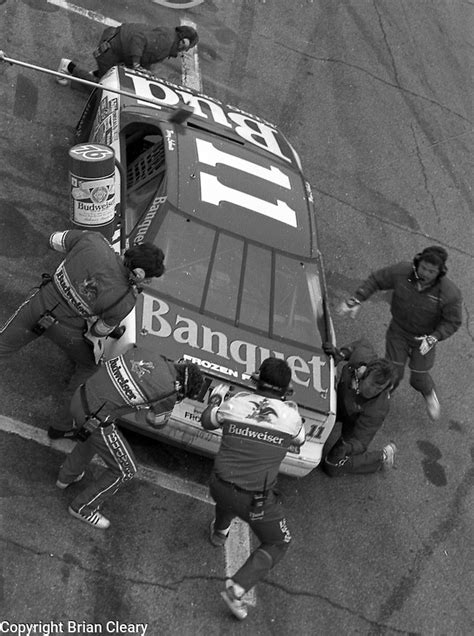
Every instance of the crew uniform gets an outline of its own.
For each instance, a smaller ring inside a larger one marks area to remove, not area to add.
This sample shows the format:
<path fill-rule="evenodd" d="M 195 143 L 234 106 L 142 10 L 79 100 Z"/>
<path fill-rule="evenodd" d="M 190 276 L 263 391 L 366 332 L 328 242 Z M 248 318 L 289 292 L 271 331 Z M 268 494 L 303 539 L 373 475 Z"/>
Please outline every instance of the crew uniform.
<path fill-rule="evenodd" d="M 92 325 L 91 334 L 100 337 L 108 335 L 134 307 L 138 292 L 136 286 L 130 282 L 130 270 L 126 268 L 105 237 L 96 232 L 75 230 L 52 233 L 49 240 L 50 247 L 67 255 L 52 276 L 44 276 L 42 285 L 35 288 L 0 330 L 0 357 L 7 357 L 43 334 L 34 331 L 47 310 L 52 313 L 56 322 L 44 330 L 44 335 L 63 349 L 78 367 L 70 383 L 70 392 L 96 368 L 96 364 L 92 346 L 84 337 L 88 320 Z M 66 422 L 57 422 L 58 429 L 70 427 Z"/>
<path fill-rule="evenodd" d="M 364 301 L 379 290 L 393 290 L 391 305 L 392 319 L 386 335 L 386 357 L 396 365 L 398 376 L 397 384 L 402 380 L 406 361 L 410 359 L 410 385 L 425 396 L 431 393 L 434 388 L 434 383 L 429 371 L 433 367 L 435 359 L 435 347 L 422 356 L 419 350 L 420 343 L 416 338 L 429 333 L 439 341 L 447 339 L 458 330 L 462 322 L 462 299 L 460 291 L 454 283 L 442 275 L 437 277 L 432 285 L 419 289 L 415 266 L 409 262 L 402 262 L 373 272 L 363 284 L 356 290 L 354 297 L 359 301 Z"/>
<path fill-rule="evenodd" d="M 137 470 L 133 452 L 114 422 L 118 416 L 136 409 L 148 407 L 166 420 L 172 410 L 178 396 L 176 383 L 177 373 L 175 363 L 147 348 L 134 346 L 123 354 L 102 364 L 94 375 L 76 390 L 71 402 L 71 414 L 80 431 L 90 416 L 95 417 L 100 424 L 84 441 L 78 442 L 59 471 L 58 486 L 64 488 L 82 477 L 85 469 L 96 453 L 103 459 L 108 469 L 97 480 L 78 494 L 71 504 L 72 510 L 93 525 L 95 519 L 100 518 L 96 513 L 105 501 L 114 495 L 123 484 L 133 478 Z"/>
<path fill-rule="evenodd" d="M 108 27 L 103 31 L 98 47 L 94 52 L 97 68 L 94 72 L 83 69 L 72 60 L 63 58 L 57 71 L 90 81 L 97 81 L 112 67 L 124 63 L 127 67 L 140 68 L 150 70 L 152 65 L 171 57 L 176 58 L 179 52 L 183 52 L 195 46 L 199 39 L 198 35 L 195 29 L 186 25 L 173 28 L 165 27 L 155 27 L 137 23 L 124 23 L 117 27 Z M 58 84 L 68 84 L 67 78 L 57 78 Z M 186 39 L 189 44 L 185 43 Z"/>
<path fill-rule="evenodd" d="M 214 528 L 218 532 L 228 528 L 236 515 L 248 523 L 261 542 L 260 546 L 256 549 L 233 577 L 233 581 L 246 591 L 253 587 L 284 556 L 291 539 L 280 497 L 274 487 L 280 465 L 291 445 L 304 443 L 305 433 L 296 403 L 268 397 L 252 392 L 240 392 L 222 402 L 217 411 L 217 425 L 202 419 L 203 428 L 210 429 L 222 426 L 222 439 L 220 449 L 215 459 L 214 469 L 210 484 L 210 492 L 216 503 Z M 252 520 L 252 499 L 262 492 L 265 496 L 262 519 Z"/>
<path fill-rule="evenodd" d="M 368 447 L 377 432 L 381 427 L 389 411 L 390 390 L 393 388 L 391 384 L 375 396 L 368 399 L 359 394 L 357 376 L 358 370 L 378 358 L 371 344 L 366 339 L 361 339 L 344 348 L 347 358 L 347 362 L 342 369 L 337 388 L 337 403 L 336 418 L 342 425 L 341 435 L 324 460 L 323 465 L 324 470 L 332 477 L 349 473 L 358 474 L 372 473 L 381 469 L 384 464 L 384 454 L 383 450 L 368 451 Z"/>

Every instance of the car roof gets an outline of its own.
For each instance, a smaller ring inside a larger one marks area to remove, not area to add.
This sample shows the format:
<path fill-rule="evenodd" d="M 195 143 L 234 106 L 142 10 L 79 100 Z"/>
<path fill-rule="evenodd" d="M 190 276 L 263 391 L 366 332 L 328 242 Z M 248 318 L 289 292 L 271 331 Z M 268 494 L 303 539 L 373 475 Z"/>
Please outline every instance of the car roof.
<path fill-rule="evenodd" d="M 116 67 L 105 76 L 101 82 L 104 86 L 128 92 L 127 96 L 120 96 L 120 108 L 126 121 L 141 120 L 149 123 L 151 115 L 165 132 L 168 168 L 176 161 L 173 174 L 169 175 L 167 192 L 168 202 L 183 212 L 203 221 L 280 250 L 306 258 L 313 258 L 317 251 L 315 227 L 312 217 L 314 212 L 311 190 L 302 173 L 299 158 L 289 142 L 274 125 L 258 117 L 187 88 L 123 67 Z M 185 103 L 192 107 L 193 112 L 182 125 L 170 122 L 169 118 Z M 156 105 L 143 100 L 156 100 Z"/>

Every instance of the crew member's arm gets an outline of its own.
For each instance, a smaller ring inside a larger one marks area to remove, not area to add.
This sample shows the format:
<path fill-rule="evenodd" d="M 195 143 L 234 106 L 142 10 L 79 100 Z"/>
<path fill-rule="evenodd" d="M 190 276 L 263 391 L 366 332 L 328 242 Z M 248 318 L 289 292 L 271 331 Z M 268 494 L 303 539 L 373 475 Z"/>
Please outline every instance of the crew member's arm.
<path fill-rule="evenodd" d="M 215 430 L 221 427 L 222 421 L 219 415 L 219 408 L 226 396 L 229 390 L 228 386 L 224 384 L 220 384 L 213 389 L 209 398 L 208 405 L 201 415 L 201 424 L 204 429 L 209 430 Z"/>
<path fill-rule="evenodd" d="M 369 298 L 373 294 L 378 291 L 383 290 L 393 289 L 395 284 L 395 275 L 398 270 L 398 265 L 380 269 L 370 274 L 368 278 L 362 283 L 351 297 L 344 300 L 336 310 L 339 315 L 348 314 L 354 319 L 359 310 L 361 303 Z"/>
<path fill-rule="evenodd" d="M 134 33 L 127 43 L 127 52 L 129 57 L 131 61 L 131 66 L 134 68 L 139 68 L 141 65 L 141 60 L 146 47 L 147 42 L 146 37 L 143 33 Z"/>
<path fill-rule="evenodd" d="M 83 236 L 84 232 L 83 230 L 68 230 L 64 231 L 57 231 L 50 235 L 49 240 L 49 244 L 51 248 L 59 252 L 64 253 L 68 252 Z"/>
<path fill-rule="evenodd" d="M 462 323 L 462 295 L 458 288 L 453 285 L 448 298 L 447 299 L 441 310 L 441 318 L 432 334 L 438 341 L 444 340 L 448 338 L 458 330 Z"/>

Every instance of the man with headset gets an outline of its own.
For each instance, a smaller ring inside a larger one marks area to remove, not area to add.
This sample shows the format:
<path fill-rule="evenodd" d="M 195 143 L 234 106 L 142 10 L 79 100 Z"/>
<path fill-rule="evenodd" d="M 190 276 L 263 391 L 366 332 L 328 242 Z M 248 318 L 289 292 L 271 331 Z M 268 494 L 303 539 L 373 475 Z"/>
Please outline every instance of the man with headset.
<path fill-rule="evenodd" d="M 247 608 L 242 597 L 282 559 L 291 542 L 291 538 L 280 496 L 275 487 L 279 467 L 291 445 L 301 446 L 305 439 L 305 430 L 296 403 L 285 399 L 291 392 L 291 369 L 285 360 L 270 357 L 263 361 L 257 373 L 251 377 L 256 383 L 256 391 L 241 391 L 228 396 L 229 386 L 222 384 L 212 390 L 208 405 L 201 415 L 202 427 L 208 430 L 222 429 L 222 441 L 216 458 L 210 484 L 210 493 L 216 503 L 215 516 L 210 529 L 210 541 L 215 546 L 224 546 L 233 518 L 238 517 L 247 522 L 261 542 L 233 577 L 226 581 L 226 587 L 221 596 L 233 614 L 242 621 L 247 615 Z"/>
<path fill-rule="evenodd" d="M 164 255 L 161 249 L 150 243 L 145 243 L 129 248 L 122 257 L 117 254 L 104 236 L 98 232 L 75 230 L 55 232 L 49 238 L 49 247 L 66 255 L 53 275 L 43 274 L 42 283 L 31 291 L 29 295 L 0 329 L 0 359 L 9 356 L 42 335 L 46 337 L 63 349 L 76 366 L 75 370 L 61 404 L 64 420 L 58 418 L 55 427 L 49 427 L 48 434 L 52 439 L 66 436 L 71 430 L 72 425 L 68 416 L 70 399 L 73 392 L 98 366 L 91 341 L 111 335 L 120 336 L 116 328 L 135 306 L 143 282 L 152 277 L 160 277 L 164 271 Z"/>
<path fill-rule="evenodd" d="M 347 361 L 341 372 L 337 388 L 337 399 L 336 420 L 342 427 L 339 437 L 333 447 L 325 450 L 322 467 L 329 476 L 334 477 L 349 474 L 364 474 L 373 473 L 385 468 L 393 468 L 397 447 L 392 441 L 380 450 L 368 450 L 368 446 L 382 425 L 389 411 L 390 392 L 396 379 L 395 367 L 391 362 L 377 357 L 371 344 L 366 339 L 362 339 L 339 349 L 328 343 L 323 344 L 324 352 L 334 357 L 336 364 L 344 360 Z"/>
<path fill-rule="evenodd" d="M 361 284 L 352 297 L 342 302 L 339 308 L 339 314 L 350 314 L 354 319 L 362 303 L 378 290 L 393 290 L 391 305 L 392 318 L 386 334 L 386 351 L 385 356 L 395 364 L 397 371 L 396 387 L 403 377 L 405 364 L 409 360 L 411 386 L 421 393 L 425 399 L 428 415 L 434 422 L 440 418 L 440 407 L 433 380 L 429 372 L 434 365 L 435 357 L 435 348 L 438 342 L 447 339 L 457 331 L 462 323 L 462 295 L 457 286 L 446 277 L 447 270 L 446 263 L 448 255 L 445 249 L 435 245 L 426 248 L 414 257 L 413 263 L 403 262 L 375 271 Z"/>
<path fill-rule="evenodd" d="M 114 495 L 122 485 L 133 478 L 137 470 L 133 453 L 127 442 L 114 422 L 122 415 L 141 409 L 148 409 L 153 422 L 159 421 L 161 427 L 165 424 L 176 402 L 196 396 L 202 388 L 203 378 L 198 366 L 189 362 L 169 360 L 144 344 L 139 347 L 133 346 L 124 353 L 103 363 L 91 377 L 75 391 L 71 403 L 71 413 L 78 431 L 76 435 L 78 442 L 61 467 L 56 484 L 61 490 L 83 478 L 87 466 L 96 453 L 104 460 L 107 468 L 98 479 L 77 495 L 69 506 L 69 514 L 96 528 L 107 529 L 111 522 L 98 511 L 104 502 Z"/>

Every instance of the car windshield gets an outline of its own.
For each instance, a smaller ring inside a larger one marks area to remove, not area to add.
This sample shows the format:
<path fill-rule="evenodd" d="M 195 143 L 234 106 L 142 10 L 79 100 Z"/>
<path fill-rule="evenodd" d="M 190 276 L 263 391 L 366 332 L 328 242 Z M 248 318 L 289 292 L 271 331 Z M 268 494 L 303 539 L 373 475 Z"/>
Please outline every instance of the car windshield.
<path fill-rule="evenodd" d="M 161 225 L 156 241 L 166 254 L 166 273 L 159 279 L 154 279 L 151 285 L 160 295 L 167 295 L 177 303 L 189 306 L 203 313 L 261 333 L 268 337 L 293 342 L 311 348 L 320 346 L 324 329 L 324 315 L 319 277 L 316 263 L 297 259 L 243 239 L 174 211 L 168 211 Z"/>

